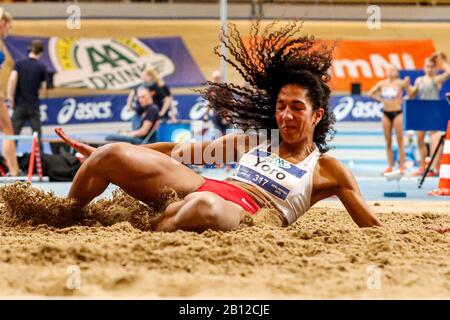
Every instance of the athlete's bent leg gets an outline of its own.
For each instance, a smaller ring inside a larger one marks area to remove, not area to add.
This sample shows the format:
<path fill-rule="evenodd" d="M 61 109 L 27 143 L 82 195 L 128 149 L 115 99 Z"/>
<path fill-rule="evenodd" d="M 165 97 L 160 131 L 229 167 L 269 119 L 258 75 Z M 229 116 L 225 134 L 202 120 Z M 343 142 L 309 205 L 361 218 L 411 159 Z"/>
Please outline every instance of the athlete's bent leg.
<path fill-rule="evenodd" d="M 191 193 L 182 200 L 169 205 L 160 220 L 153 225 L 154 231 L 164 231 L 169 232 L 177 230 L 182 230 L 202 232 L 208 229 L 226 231 L 236 229 L 239 225 L 243 217 L 246 213 L 240 206 L 232 202 L 225 200 L 214 193 L 206 191 Z"/>
<path fill-rule="evenodd" d="M 103 192 L 110 183 L 117 185 L 130 195 L 148 204 L 152 203 L 171 189 L 182 195 L 191 193 L 198 189 L 203 183 L 205 179 L 180 163 L 159 152 L 125 143 L 113 143 L 96 149 L 80 168 L 75 177 L 71 188 L 68 197 L 75 199 L 81 205 L 85 205 Z"/>

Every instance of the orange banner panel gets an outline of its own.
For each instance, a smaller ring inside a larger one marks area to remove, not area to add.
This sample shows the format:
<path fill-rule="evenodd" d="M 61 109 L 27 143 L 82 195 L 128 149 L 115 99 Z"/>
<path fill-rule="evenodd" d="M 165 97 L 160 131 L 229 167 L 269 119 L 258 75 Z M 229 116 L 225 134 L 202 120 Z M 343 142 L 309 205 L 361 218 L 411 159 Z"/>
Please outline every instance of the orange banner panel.
<path fill-rule="evenodd" d="M 332 90 L 349 92 L 351 88 L 351 83 L 361 83 L 361 87 L 362 91 L 367 91 L 380 80 L 386 78 L 386 69 L 391 64 L 401 70 L 414 70 L 423 68 L 425 58 L 431 55 L 436 51 L 432 40 L 376 40 L 372 41 L 358 40 L 339 40 L 321 39 L 318 44 L 323 44 L 335 47 L 333 53 L 333 63 L 330 71 L 331 77 L 331 86 Z M 250 37 L 244 37 L 244 45 L 249 50 L 249 45 Z"/>
<path fill-rule="evenodd" d="M 400 70 L 407 70 L 422 69 L 424 64 L 424 59 L 435 52 L 435 48 L 432 40 L 402 40 L 380 41 L 365 41 L 343 40 L 337 42 L 333 55 L 334 61 L 330 71 L 332 76 L 331 85 L 333 90 L 342 91 L 350 91 L 351 83 L 360 82 L 363 91 L 367 91 L 380 80 L 386 78 L 386 68 L 390 63 Z"/>

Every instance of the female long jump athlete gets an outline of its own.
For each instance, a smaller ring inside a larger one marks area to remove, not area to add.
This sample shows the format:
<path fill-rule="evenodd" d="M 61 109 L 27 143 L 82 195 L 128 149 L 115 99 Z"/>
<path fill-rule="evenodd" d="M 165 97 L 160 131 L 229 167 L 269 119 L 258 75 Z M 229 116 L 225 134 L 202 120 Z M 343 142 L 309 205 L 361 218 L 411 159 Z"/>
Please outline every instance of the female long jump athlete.
<path fill-rule="evenodd" d="M 87 204 L 106 189 L 110 183 L 117 185 L 130 195 L 148 204 L 158 199 L 170 188 L 185 196 L 183 200 L 170 204 L 163 215 L 153 226 L 156 231 L 192 230 L 200 232 L 207 229 L 218 230 L 231 230 L 238 227 L 245 214 L 256 214 L 260 208 L 267 207 L 277 210 L 285 225 L 293 223 L 318 201 L 336 195 L 341 201 L 357 225 L 361 227 L 381 226 L 380 222 L 363 199 L 353 175 L 337 160 L 325 154 L 327 150 L 326 136 L 331 132 L 334 118 L 328 107 L 330 92 L 327 82 L 329 78 L 327 71 L 331 64 L 331 50 L 318 46 L 313 37 L 296 36 L 302 26 L 295 21 L 277 31 L 272 31 L 273 24 L 260 31 L 259 23 L 253 25 L 249 46 L 245 46 L 243 40 L 233 24 L 228 34 L 221 37 L 235 60 L 226 59 L 252 87 L 246 88 L 230 84 L 209 83 L 223 90 L 228 90 L 232 95 L 208 95 L 212 90 L 205 90 L 204 94 L 212 106 L 230 121 L 244 130 L 251 128 L 279 130 L 279 143 L 272 140 L 252 145 L 252 134 L 230 134 L 214 141 L 184 144 L 172 143 L 158 143 L 140 146 L 123 143 L 112 143 L 96 149 L 71 139 L 60 129 L 55 130 L 64 141 L 88 157 L 75 176 L 68 197 L 75 199 L 82 206 Z M 207 179 L 187 167 L 183 163 L 201 164 L 208 161 L 206 154 L 223 161 L 231 159 L 239 162 L 239 167 L 233 177 L 223 181 Z"/>

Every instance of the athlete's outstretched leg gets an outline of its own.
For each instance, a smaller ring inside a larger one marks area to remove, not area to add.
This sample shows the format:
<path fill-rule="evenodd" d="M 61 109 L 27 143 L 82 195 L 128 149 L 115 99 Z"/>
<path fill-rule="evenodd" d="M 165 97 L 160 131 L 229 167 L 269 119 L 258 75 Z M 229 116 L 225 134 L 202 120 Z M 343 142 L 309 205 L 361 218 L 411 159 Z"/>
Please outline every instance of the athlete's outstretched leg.
<path fill-rule="evenodd" d="M 66 135 L 62 128 L 57 128 L 56 127 L 55 132 L 64 142 L 72 147 L 78 152 L 82 154 L 83 156 L 88 157 L 97 149 L 84 143 L 78 141 Z"/>
<path fill-rule="evenodd" d="M 70 137 L 64 132 L 62 128 L 56 128 L 55 133 L 68 145 L 74 148 L 78 152 L 87 158 L 96 150 L 96 148 L 82 142 L 76 140 Z M 171 145 L 173 143 L 162 142 L 160 143 L 153 143 L 141 145 L 138 146 L 145 148 L 158 151 L 167 154 L 171 153 L 167 152 L 167 145 Z M 166 146 L 162 148 L 161 146 Z"/>
<path fill-rule="evenodd" d="M 202 177 L 182 164 L 159 152 L 126 143 L 112 143 L 96 149 L 80 168 L 75 177 L 71 188 L 68 197 L 77 200 L 80 205 L 85 205 L 105 190 L 110 183 L 117 185 L 130 195 L 144 202 L 149 204 L 158 199 L 171 188 L 180 194 L 189 194 L 198 189 L 204 181 Z"/>

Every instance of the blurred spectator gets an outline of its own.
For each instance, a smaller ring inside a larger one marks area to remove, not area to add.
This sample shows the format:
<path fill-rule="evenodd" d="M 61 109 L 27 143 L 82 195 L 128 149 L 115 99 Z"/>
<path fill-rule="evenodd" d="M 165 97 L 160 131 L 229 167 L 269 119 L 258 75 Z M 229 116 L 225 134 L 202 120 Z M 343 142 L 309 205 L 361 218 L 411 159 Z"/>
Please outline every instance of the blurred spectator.
<path fill-rule="evenodd" d="M 121 131 L 117 134 L 108 135 L 105 140 L 112 141 L 119 141 L 128 142 L 133 144 L 152 143 L 156 141 L 156 136 L 155 131 L 157 130 L 159 123 L 159 108 L 154 103 L 151 91 L 145 87 L 139 87 L 137 91 L 138 104 L 140 109 L 138 113 L 140 116 L 140 123 L 138 128 L 130 131 Z"/>
<path fill-rule="evenodd" d="M 152 68 L 148 68 L 142 75 L 142 84 L 130 91 L 127 101 L 128 110 L 133 110 L 137 113 L 132 119 L 132 127 L 134 131 L 140 124 L 140 112 L 143 110 L 139 108 L 139 102 L 136 93 L 140 87 L 146 87 L 151 91 L 154 103 L 159 108 L 159 116 L 163 122 L 176 122 L 176 117 L 177 111 L 169 88 L 161 78 L 156 70 Z"/>
<path fill-rule="evenodd" d="M 216 133 L 218 129 L 221 135 L 223 136 L 227 134 L 227 130 L 231 128 L 231 126 L 225 118 L 221 117 L 217 110 L 213 109 L 213 114 L 210 119 L 213 124 L 215 128 Z M 220 95 L 224 95 L 229 96 L 231 102 L 232 98 L 228 90 L 222 90 L 218 87 L 210 87 L 209 89 L 212 94 L 211 96 Z M 223 82 L 222 77 L 220 71 L 216 70 L 212 74 L 212 80 L 215 84 L 219 84 Z M 216 168 L 223 168 L 227 171 L 231 170 L 230 164 L 221 165 L 223 164 L 216 164 Z M 210 112 L 211 108 L 209 103 L 214 103 L 213 101 L 209 101 L 208 106 L 208 110 L 205 115 L 204 121 L 209 120 Z"/>
<path fill-rule="evenodd" d="M 46 66 L 38 60 L 42 57 L 44 49 L 44 43 L 40 40 L 33 40 L 29 48 L 28 57 L 20 60 L 16 62 L 9 78 L 7 92 L 7 98 L 13 110 L 12 121 L 15 134 L 19 136 L 25 123 L 29 122 L 33 132 L 38 132 L 40 145 L 42 151 L 42 145 L 40 141 L 41 136 L 42 126 L 40 115 L 40 107 L 39 92 L 46 95 L 47 87 L 46 81 L 47 77 Z"/>
<path fill-rule="evenodd" d="M 154 103 L 158 106 L 159 110 L 159 116 L 163 122 L 169 121 L 174 122 L 176 121 L 176 114 L 177 114 L 175 106 L 173 102 L 173 97 L 169 88 L 164 82 L 157 71 L 153 68 L 149 68 L 146 72 L 145 77 L 151 91 L 153 95 Z"/>
<path fill-rule="evenodd" d="M 450 66 L 444 53 L 438 52 L 425 59 L 424 70 L 425 75 L 417 78 L 413 86 L 409 91 L 409 97 L 424 100 L 438 100 L 440 91 L 444 82 L 450 77 Z M 425 143 L 426 131 L 417 131 L 417 140 L 420 157 L 420 162 L 418 171 L 413 174 L 415 175 L 422 175 L 425 169 L 428 152 Z M 439 145 L 440 138 L 443 133 L 436 131 L 430 131 L 430 154 L 433 154 Z M 441 151 L 439 151 L 434 161 L 428 174 L 430 176 L 437 176 L 439 171 L 440 155 Z M 444 71 L 444 72 L 438 75 L 437 72 L 440 66 Z"/>
<path fill-rule="evenodd" d="M 132 130 L 135 130 L 139 128 L 141 121 L 141 116 L 144 111 L 144 109 L 140 108 L 138 103 L 137 94 L 137 90 L 142 87 L 147 87 L 143 84 L 141 84 L 135 88 L 132 89 L 129 94 L 127 100 L 127 109 L 130 111 L 134 111 L 134 115 L 131 119 L 131 124 Z"/>
<path fill-rule="evenodd" d="M 403 138 L 403 126 L 402 105 L 403 89 L 406 89 L 409 84 L 409 77 L 407 77 L 403 80 L 399 79 L 398 70 L 392 65 L 387 68 L 387 79 L 379 81 L 369 92 L 369 95 L 374 99 L 383 103 L 383 110 L 382 123 L 384 135 L 386 143 L 386 149 L 388 162 L 388 166 L 384 171 L 384 173 L 392 172 L 394 164 L 394 156 L 392 148 L 392 131 L 395 130 L 397 139 L 400 170 L 403 174 L 405 170 L 405 152 Z"/>
<path fill-rule="evenodd" d="M 211 120 L 215 127 L 216 128 L 220 131 L 222 135 L 225 135 L 228 128 L 229 129 L 230 128 L 230 124 L 223 118 L 218 114 L 216 110 L 214 110 L 213 117 L 212 115 Z M 212 73 L 212 82 L 218 84 L 222 83 L 222 79 L 220 71 L 217 70 Z M 219 95 L 225 95 L 223 94 L 229 95 L 229 91 L 227 90 L 221 90 L 220 88 L 216 87 L 212 87 L 209 90 L 214 93 L 212 94 Z M 206 115 L 210 115 L 209 109 L 211 108 L 208 108 L 208 113 L 207 111 Z M 230 101 L 231 99 L 233 97 L 230 97 Z"/>

